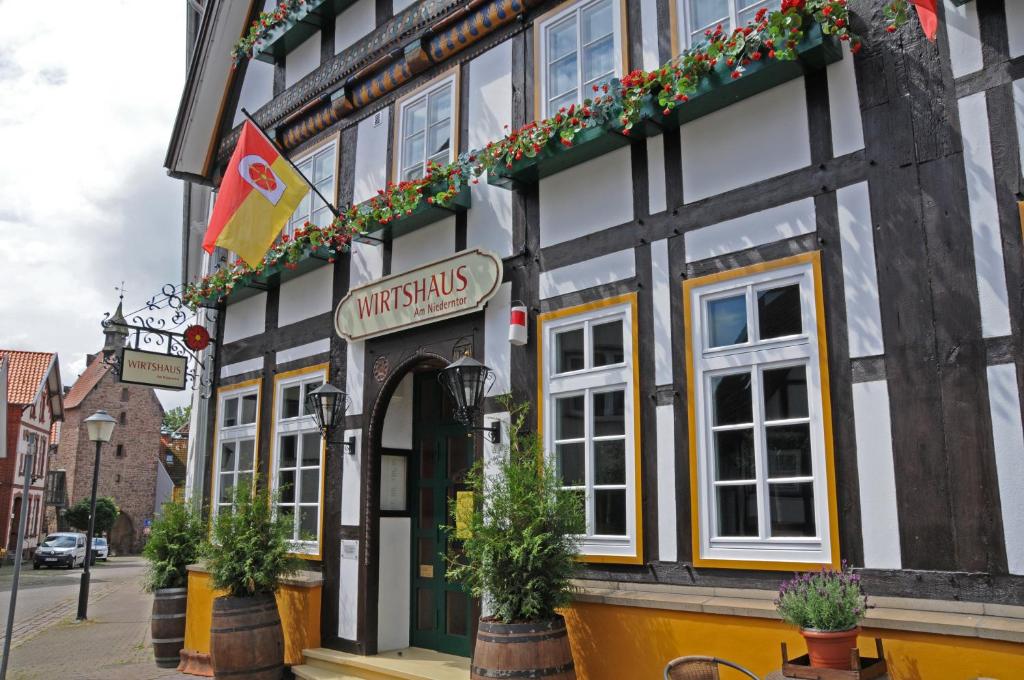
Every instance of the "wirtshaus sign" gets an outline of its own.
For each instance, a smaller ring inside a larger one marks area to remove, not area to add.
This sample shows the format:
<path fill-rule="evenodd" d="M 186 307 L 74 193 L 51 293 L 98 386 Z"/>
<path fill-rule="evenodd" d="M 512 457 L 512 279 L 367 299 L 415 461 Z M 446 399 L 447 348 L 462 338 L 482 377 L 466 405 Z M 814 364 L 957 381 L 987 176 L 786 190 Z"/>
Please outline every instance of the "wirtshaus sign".
<path fill-rule="evenodd" d="M 149 352 L 125 348 L 122 354 L 120 365 L 120 382 L 144 385 L 164 389 L 181 390 L 185 389 L 187 370 L 187 358 L 183 356 L 169 355 L 165 353 Z"/>
<path fill-rule="evenodd" d="M 335 313 L 335 327 L 338 334 L 348 340 L 360 340 L 432 322 L 478 311 L 495 294 L 502 279 L 502 262 L 498 256 L 488 251 L 477 249 L 460 252 L 452 256 L 403 273 L 384 278 L 353 289 L 340 302 Z"/>

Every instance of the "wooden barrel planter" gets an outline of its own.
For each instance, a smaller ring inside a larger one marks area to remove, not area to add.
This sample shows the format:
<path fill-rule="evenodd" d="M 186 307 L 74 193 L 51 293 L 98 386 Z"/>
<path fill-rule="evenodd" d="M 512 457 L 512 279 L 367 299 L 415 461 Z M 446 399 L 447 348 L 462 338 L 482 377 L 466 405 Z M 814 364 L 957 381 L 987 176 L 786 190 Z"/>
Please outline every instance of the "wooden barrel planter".
<path fill-rule="evenodd" d="M 187 588 L 168 588 L 155 590 L 151 622 L 151 633 L 156 665 L 162 668 L 176 668 L 179 663 L 179 655 L 184 643 L 186 616 Z"/>
<path fill-rule="evenodd" d="M 564 619 L 559 617 L 549 621 L 529 623 L 505 624 L 494 621 L 480 620 L 471 667 L 471 679 L 476 680 L 499 678 L 533 678 L 549 680 L 576 680 L 574 664 Z"/>
<path fill-rule="evenodd" d="M 210 654 L 214 677 L 235 680 L 281 680 L 284 666 L 284 645 L 282 628 L 274 594 L 262 594 L 251 597 L 220 597 L 214 600 L 211 627 Z"/>

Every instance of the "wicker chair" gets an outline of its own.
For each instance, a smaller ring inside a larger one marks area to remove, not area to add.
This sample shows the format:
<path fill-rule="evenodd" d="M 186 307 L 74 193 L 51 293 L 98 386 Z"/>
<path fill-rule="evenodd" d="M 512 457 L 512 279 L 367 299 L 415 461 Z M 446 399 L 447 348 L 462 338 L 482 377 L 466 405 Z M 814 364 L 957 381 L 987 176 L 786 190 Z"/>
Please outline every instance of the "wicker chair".
<path fill-rule="evenodd" d="M 750 671 L 734 663 L 714 657 L 696 656 L 678 657 L 668 663 L 664 672 L 664 680 L 719 680 L 719 666 L 725 666 L 744 674 L 753 680 L 761 680 Z"/>

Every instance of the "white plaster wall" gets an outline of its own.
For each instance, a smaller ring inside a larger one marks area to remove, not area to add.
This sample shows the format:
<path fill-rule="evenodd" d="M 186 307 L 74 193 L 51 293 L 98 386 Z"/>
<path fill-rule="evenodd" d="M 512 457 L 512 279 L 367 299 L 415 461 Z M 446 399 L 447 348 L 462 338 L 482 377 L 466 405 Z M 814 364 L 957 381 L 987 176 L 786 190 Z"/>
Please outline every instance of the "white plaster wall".
<path fill-rule="evenodd" d="M 539 275 L 540 298 L 545 299 L 625 279 L 633 278 L 636 273 L 635 253 L 632 248 L 544 272 Z"/>
<path fill-rule="evenodd" d="M 352 243 L 350 264 L 350 287 L 355 287 L 371 281 L 380 278 L 383 266 L 383 247 L 365 243 Z M 363 408 L 363 392 L 365 341 L 348 342 L 346 362 L 346 391 L 350 399 L 349 415 L 361 415 Z"/>
<path fill-rule="evenodd" d="M 859 98 L 854 65 L 854 57 L 850 52 L 848 43 L 843 42 L 843 59 L 827 66 L 827 73 L 833 154 L 837 157 L 864 148 L 864 140 Z"/>
<path fill-rule="evenodd" d="M 275 356 L 276 364 L 282 364 L 317 355 L 330 352 L 330 338 L 324 338 L 312 342 L 278 351 Z"/>
<path fill-rule="evenodd" d="M 393 0 L 393 11 L 396 15 L 400 12 L 414 4 L 418 0 Z"/>
<path fill-rule="evenodd" d="M 665 144 L 663 135 L 659 135 L 646 140 L 647 149 L 648 181 L 648 212 L 653 215 L 661 212 L 667 209 L 665 163 Z"/>
<path fill-rule="evenodd" d="M 336 17 L 335 24 L 335 54 L 339 53 L 347 48 L 372 31 L 376 26 L 376 9 L 374 0 L 359 0 Z"/>
<path fill-rule="evenodd" d="M 541 180 L 539 184 L 539 206 L 540 246 L 544 247 L 586 235 L 613 226 L 633 220 L 631 156 L 629 147 L 624 147 Z"/>
<path fill-rule="evenodd" d="M 804 78 L 798 78 L 681 126 L 681 145 L 685 202 L 692 202 L 810 165 L 809 129 Z"/>
<path fill-rule="evenodd" d="M 228 305 L 225 311 L 224 336 L 222 342 L 226 344 L 250 336 L 263 333 L 265 328 L 266 314 L 266 293 L 260 293 L 241 301 Z"/>
<path fill-rule="evenodd" d="M 505 41 L 470 62 L 469 69 L 469 83 L 473 94 L 468 103 L 468 132 L 467 145 L 469 149 L 482 149 L 490 140 L 500 138 L 504 132 L 504 126 L 511 123 L 512 92 L 511 73 L 511 41 Z M 471 185 L 472 207 L 467 216 L 467 247 L 483 247 L 501 256 L 512 255 L 512 192 L 488 185 L 484 180 L 476 185 Z"/>
<path fill-rule="evenodd" d="M 379 593 L 378 598 L 378 652 L 406 649 L 409 645 L 411 603 L 410 599 L 411 583 L 411 519 L 403 517 L 381 517 L 380 523 Z"/>
<path fill-rule="evenodd" d="M 674 406 L 670 404 L 656 407 L 656 432 L 658 531 L 659 560 L 673 562 L 677 561 L 677 516 L 675 478 L 675 469 L 676 455 L 674 433 Z"/>
<path fill-rule="evenodd" d="M 885 380 L 880 381 L 856 383 L 852 385 L 853 396 L 862 530 L 865 566 L 869 568 L 901 569 L 901 556 L 892 444 L 889 397 Z"/>
<path fill-rule="evenodd" d="M 363 411 L 363 389 L 365 354 L 365 341 L 347 342 L 346 367 L 346 392 L 349 398 L 349 406 L 346 415 L 360 415 Z"/>
<path fill-rule="evenodd" d="M 1024 574 L 1024 473 L 1024 430 L 1022 426 L 1019 387 L 1014 363 L 988 366 L 989 405 L 991 416 L 1003 526 L 1009 573 L 1014 574 Z"/>
<path fill-rule="evenodd" d="M 350 287 L 355 287 L 369 282 L 381 277 L 383 268 L 383 247 L 369 243 L 356 242 L 352 244 L 350 268 Z"/>
<path fill-rule="evenodd" d="M 278 325 L 284 326 L 327 312 L 331 311 L 333 280 L 333 267 L 324 266 L 281 284 Z"/>
<path fill-rule="evenodd" d="M 944 0 L 944 13 L 949 46 L 951 67 L 954 78 L 979 70 L 983 67 L 979 24 L 976 2 L 968 2 L 960 7 L 954 6 L 950 0 Z"/>
<path fill-rule="evenodd" d="M 389 403 L 383 426 L 381 443 L 382 447 L 409 450 L 413 448 L 412 434 L 413 426 L 413 375 L 410 373 L 405 376 L 399 384 Z"/>
<path fill-rule="evenodd" d="M 1024 168 L 1024 79 L 1013 81 L 1012 86 L 1016 125 L 1018 136 L 1018 149 L 1022 168 Z"/>
<path fill-rule="evenodd" d="M 248 61 L 239 97 L 239 101 L 233 121 L 232 126 L 240 124 L 245 118 L 242 112 L 243 107 L 252 114 L 273 98 L 273 89 L 274 65 L 254 59 Z"/>
<path fill-rule="evenodd" d="M 389 109 L 380 110 L 379 124 L 375 125 L 375 115 L 371 115 L 359 122 L 357 132 L 353 202 L 357 204 L 365 201 L 372 197 L 385 186 L 387 177 L 386 152 L 388 147 Z"/>
<path fill-rule="evenodd" d="M 640 0 L 641 14 L 642 68 L 649 71 L 657 68 L 661 65 L 659 60 L 658 39 L 657 0 Z"/>
<path fill-rule="evenodd" d="M 810 233 L 816 231 L 816 218 L 813 198 L 807 198 L 691 231 L 685 234 L 686 262 L 692 262 Z"/>
<path fill-rule="evenodd" d="M 285 85 L 289 87 L 314 70 L 320 65 L 321 37 L 319 30 L 285 56 Z"/>
<path fill-rule="evenodd" d="M 339 610 L 338 637 L 347 640 L 355 640 L 357 636 L 358 613 L 359 575 L 359 542 L 352 540 L 342 540 L 341 545 L 341 558 L 339 562 Z"/>
<path fill-rule="evenodd" d="M 871 209 L 867 182 L 857 184 L 837 190 L 837 196 L 849 348 L 850 358 L 884 354 L 884 349 L 880 311 Z"/>
<path fill-rule="evenodd" d="M 157 476 L 154 501 L 154 516 L 158 518 L 161 514 L 163 504 L 172 498 L 174 487 L 174 483 L 163 464 L 158 462 L 157 469 Z"/>
<path fill-rule="evenodd" d="M 394 239 L 392 245 L 391 273 L 395 274 L 407 271 L 419 266 L 451 255 L 455 249 L 455 217 L 453 216 L 426 226 Z"/>
<path fill-rule="evenodd" d="M 508 340 L 511 300 L 511 283 L 504 283 L 499 288 L 496 294 L 487 304 L 484 315 L 485 321 L 484 361 L 494 372 L 494 381 L 489 391 L 490 396 L 503 394 L 510 391 L 510 345 Z M 529 323 L 526 331 L 530 333 Z"/>
<path fill-rule="evenodd" d="M 1009 46 L 1009 57 L 1013 58 L 1024 55 L 1024 0 L 1005 0 L 1004 4 Z"/>
<path fill-rule="evenodd" d="M 651 243 L 652 277 L 652 293 L 654 305 L 654 337 L 653 348 L 655 359 L 655 385 L 665 385 L 673 383 L 673 360 L 671 340 L 672 323 L 671 318 L 671 303 L 674 295 L 680 293 L 679 280 L 672 278 L 668 250 L 668 240 L 662 239 Z"/>
<path fill-rule="evenodd" d="M 977 283 L 981 315 L 983 337 L 994 337 L 1009 335 L 1011 331 L 1001 237 L 985 93 L 981 92 L 958 100 L 963 146 Z"/>
<path fill-rule="evenodd" d="M 363 452 L 360 429 L 345 431 L 343 441 L 347 441 L 351 437 L 355 437 L 355 453 L 350 453 L 347 449 L 342 458 L 342 487 L 341 510 L 341 525 L 346 526 L 354 526 L 359 524 L 360 516 L 361 484 L 361 463 Z"/>
<path fill-rule="evenodd" d="M 220 376 L 221 380 L 246 373 L 263 370 L 264 362 L 263 356 L 250 359 L 222 366 L 220 370 Z"/>

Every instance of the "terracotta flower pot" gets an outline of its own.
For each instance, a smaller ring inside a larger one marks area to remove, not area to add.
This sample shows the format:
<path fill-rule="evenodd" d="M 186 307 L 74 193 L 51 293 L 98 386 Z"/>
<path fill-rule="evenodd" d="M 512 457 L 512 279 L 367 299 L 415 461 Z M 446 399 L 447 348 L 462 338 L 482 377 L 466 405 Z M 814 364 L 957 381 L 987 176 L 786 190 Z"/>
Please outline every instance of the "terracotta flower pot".
<path fill-rule="evenodd" d="M 851 670 L 851 650 L 857 646 L 857 638 L 860 631 L 859 626 L 843 631 L 821 631 L 809 629 L 799 630 L 806 641 L 811 667 L 844 670 Z"/>

